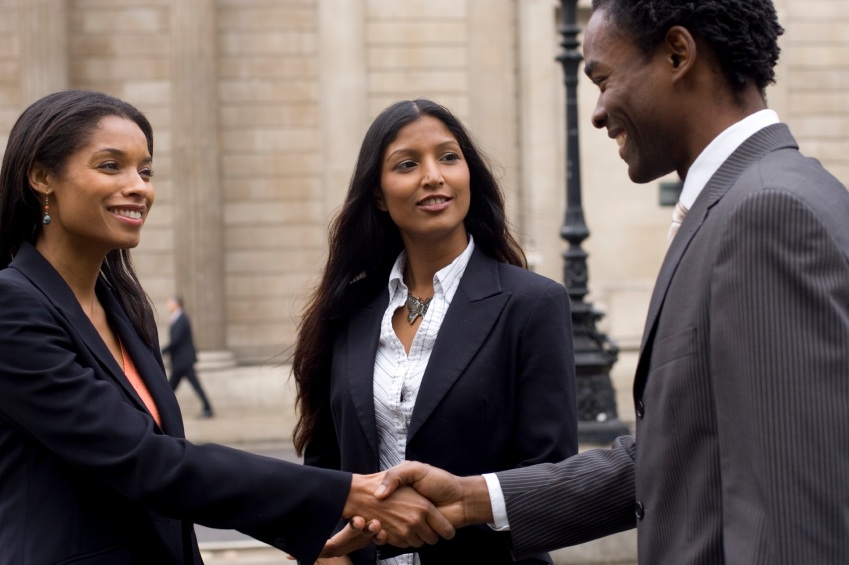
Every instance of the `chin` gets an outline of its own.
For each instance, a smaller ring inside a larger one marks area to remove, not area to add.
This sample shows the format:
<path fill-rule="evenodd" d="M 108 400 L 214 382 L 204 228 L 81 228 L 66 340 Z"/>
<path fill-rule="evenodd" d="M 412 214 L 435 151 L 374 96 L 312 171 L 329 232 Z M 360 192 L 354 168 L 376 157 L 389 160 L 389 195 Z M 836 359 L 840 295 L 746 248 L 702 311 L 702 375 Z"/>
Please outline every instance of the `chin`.
<path fill-rule="evenodd" d="M 139 244 L 141 240 L 134 240 L 136 241 L 122 242 L 115 246 L 115 249 L 127 249 L 127 250 L 136 248 Z"/>
<path fill-rule="evenodd" d="M 638 184 L 644 184 L 654 181 L 673 171 L 662 171 L 641 169 L 635 166 L 629 166 L 628 175 L 631 181 Z"/>

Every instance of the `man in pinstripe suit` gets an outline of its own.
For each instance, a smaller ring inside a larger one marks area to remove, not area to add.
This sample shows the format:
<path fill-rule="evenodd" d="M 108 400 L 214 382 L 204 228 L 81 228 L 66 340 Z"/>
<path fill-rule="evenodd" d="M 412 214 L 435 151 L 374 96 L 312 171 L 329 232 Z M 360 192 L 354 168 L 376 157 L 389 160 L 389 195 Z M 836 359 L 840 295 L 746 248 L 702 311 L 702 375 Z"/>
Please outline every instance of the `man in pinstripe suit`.
<path fill-rule="evenodd" d="M 601 90 L 592 123 L 617 141 L 632 180 L 643 184 L 675 170 L 684 181 L 681 205 L 689 210 L 669 246 L 650 304 L 634 386 L 637 435 L 618 438 L 610 449 L 587 451 L 562 462 L 506 471 L 487 477 L 458 478 L 415 462 L 395 470 L 386 485 L 409 483 L 437 502 L 456 524 L 487 522 L 510 529 L 515 557 L 579 543 L 637 526 L 640 564 L 849 564 L 849 192 L 815 160 L 802 156 L 790 131 L 765 104 L 764 88 L 773 81 L 781 30 L 771 0 L 594 0 L 584 48 L 587 75 Z"/>

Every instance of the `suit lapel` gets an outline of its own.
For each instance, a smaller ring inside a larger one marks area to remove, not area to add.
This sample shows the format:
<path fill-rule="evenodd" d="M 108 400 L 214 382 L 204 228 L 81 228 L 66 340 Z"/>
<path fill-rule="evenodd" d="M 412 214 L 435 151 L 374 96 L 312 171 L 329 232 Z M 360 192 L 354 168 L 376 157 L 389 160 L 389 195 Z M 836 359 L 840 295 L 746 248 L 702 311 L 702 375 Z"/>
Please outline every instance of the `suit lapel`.
<path fill-rule="evenodd" d="M 163 430 L 176 437 L 184 437 L 184 432 L 181 411 L 166 376 L 161 360 L 143 342 L 111 292 L 104 285 L 99 284 L 98 295 L 107 312 L 110 323 L 124 345 L 146 386 L 159 412 Z M 117 379 L 125 390 L 130 389 L 137 403 L 147 412 L 146 408 L 120 367 L 120 375 Z"/>
<path fill-rule="evenodd" d="M 24 243 L 16 256 L 13 265 L 33 283 L 55 307 L 66 320 L 68 329 L 77 333 L 100 366 L 102 374 L 108 375 L 141 410 L 147 411 L 146 407 L 114 358 L 92 323 L 82 310 L 71 289 L 49 262 L 40 255 L 30 243 Z M 121 310 L 112 296 L 99 281 L 97 292 L 103 303 L 111 322 L 117 318 L 113 312 Z M 114 328 L 129 349 L 132 345 L 131 354 L 136 353 L 132 359 L 143 358 L 134 342 L 143 347 L 133 327 L 131 339 L 126 329 Z M 137 367 L 147 384 L 149 377 L 145 378 L 149 373 L 143 372 L 149 370 L 146 362 Z M 150 392 L 158 406 L 164 396 L 161 391 Z M 130 321 L 123 318 L 128 325 Z"/>
<path fill-rule="evenodd" d="M 426 370 L 424 374 L 413 412 L 407 438 L 408 444 L 431 415 L 460 376 L 492 330 L 510 296 L 502 290 L 498 273 L 498 263 L 476 248 L 471 257 L 441 326 Z"/>
<path fill-rule="evenodd" d="M 648 364 L 657 323 L 671 281 L 690 242 L 707 219 L 711 209 L 728 191 L 747 168 L 769 152 L 786 147 L 798 147 L 786 125 L 782 124 L 774 124 L 759 131 L 746 140 L 720 167 L 708 182 L 682 223 L 664 259 L 651 297 L 635 379 L 634 394 L 636 400 L 641 397 L 648 371 Z"/>
<path fill-rule="evenodd" d="M 347 374 L 350 380 L 349 389 L 362 428 L 374 453 L 378 454 L 378 442 L 375 415 L 373 385 L 375 361 L 383 315 L 388 305 L 388 290 L 384 289 L 381 293 L 352 316 L 348 324 L 348 332 L 346 337 L 347 367 Z"/>

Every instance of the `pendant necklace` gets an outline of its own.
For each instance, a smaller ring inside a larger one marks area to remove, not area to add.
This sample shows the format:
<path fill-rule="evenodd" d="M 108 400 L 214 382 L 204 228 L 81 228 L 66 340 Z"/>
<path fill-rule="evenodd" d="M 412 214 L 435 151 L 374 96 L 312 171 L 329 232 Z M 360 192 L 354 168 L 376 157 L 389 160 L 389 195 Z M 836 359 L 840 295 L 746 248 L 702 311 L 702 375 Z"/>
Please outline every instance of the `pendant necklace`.
<path fill-rule="evenodd" d="M 408 291 L 408 294 L 405 305 L 408 311 L 407 320 L 411 326 L 419 316 L 423 317 L 426 313 L 433 297 L 430 297 L 424 300 L 414 296 Z"/>

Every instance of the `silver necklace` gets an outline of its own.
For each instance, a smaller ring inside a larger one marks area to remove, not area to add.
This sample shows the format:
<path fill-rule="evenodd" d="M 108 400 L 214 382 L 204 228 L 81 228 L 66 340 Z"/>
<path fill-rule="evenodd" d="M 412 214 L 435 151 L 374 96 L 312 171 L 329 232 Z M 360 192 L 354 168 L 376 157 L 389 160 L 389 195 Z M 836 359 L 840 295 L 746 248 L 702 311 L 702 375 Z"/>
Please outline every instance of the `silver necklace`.
<path fill-rule="evenodd" d="M 407 320 L 411 326 L 419 316 L 423 317 L 425 315 L 432 300 L 432 296 L 424 300 L 414 296 L 408 291 L 408 294 L 405 305 L 408 311 Z"/>

